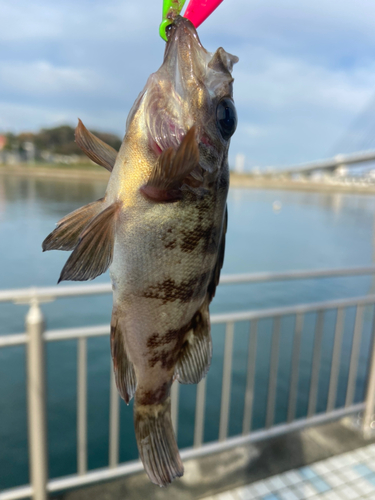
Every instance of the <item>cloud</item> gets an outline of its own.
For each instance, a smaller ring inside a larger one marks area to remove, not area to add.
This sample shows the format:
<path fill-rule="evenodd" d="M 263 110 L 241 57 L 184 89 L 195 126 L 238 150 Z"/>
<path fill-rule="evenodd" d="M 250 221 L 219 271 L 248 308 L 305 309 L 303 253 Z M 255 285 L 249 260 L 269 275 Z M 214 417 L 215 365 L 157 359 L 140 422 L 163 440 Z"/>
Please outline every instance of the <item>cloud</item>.
<path fill-rule="evenodd" d="M 0 22 L 0 41 L 13 43 L 22 40 L 32 41 L 38 39 L 46 40 L 58 39 L 64 35 L 63 27 L 59 19 L 59 10 L 47 3 L 41 4 L 41 2 L 32 2 L 20 1 L 9 2 L 5 0 L 0 0 L 1 21 Z"/>
<path fill-rule="evenodd" d="M 247 47 L 252 60 L 243 69 L 239 66 L 239 71 L 235 71 L 236 79 L 236 90 L 240 97 L 242 105 L 255 104 L 259 107 L 271 109 L 291 109 L 303 106 L 309 107 L 314 106 L 352 112 L 362 106 L 365 100 L 369 98 L 375 83 L 375 60 L 349 70 L 345 68 L 327 67 L 320 64 L 278 54 L 262 49 L 254 49 Z"/>
<path fill-rule="evenodd" d="M 6 102 L 0 100 L 0 130 L 11 130 L 15 132 L 29 131 L 38 130 L 46 127 L 57 126 L 61 124 L 69 124 L 76 127 L 78 118 L 81 118 L 86 126 L 93 129 L 116 133 L 121 137 L 123 136 L 125 127 L 124 117 L 128 111 L 124 109 L 112 110 L 103 110 L 92 112 L 74 107 L 63 109 L 57 105 L 54 106 L 18 104 Z"/>
<path fill-rule="evenodd" d="M 0 130 L 11 130 L 18 132 L 38 129 L 47 126 L 71 121 L 71 117 L 70 113 L 73 110 L 66 110 L 65 113 L 58 109 L 52 109 L 48 107 L 27 105 L 28 104 L 17 104 L 0 101 Z"/>
<path fill-rule="evenodd" d="M 353 117 L 363 108 L 373 95 L 375 86 L 375 61 L 354 68 L 330 68 L 295 58 L 279 55 L 264 49 L 248 49 L 252 59 L 247 68 L 235 72 L 235 99 L 240 119 L 238 130 L 233 140 L 233 147 L 244 152 L 248 157 L 248 162 L 262 165 L 295 163 L 326 156 L 333 144 L 349 124 Z M 261 127 L 262 133 L 256 135 L 249 131 L 249 121 L 252 127 Z"/>
<path fill-rule="evenodd" d="M 102 82 L 102 78 L 93 71 L 86 69 L 81 69 L 69 67 L 60 67 L 54 66 L 47 61 L 37 61 L 29 63 L 5 63 L 0 68 L 0 81 L 2 82 L 3 92 L 10 88 L 13 92 L 17 92 L 33 96 L 41 93 L 44 95 L 50 93 L 57 95 L 62 92 L 68 92 L 72 91 L 79 92 L 99 92 Z"/>

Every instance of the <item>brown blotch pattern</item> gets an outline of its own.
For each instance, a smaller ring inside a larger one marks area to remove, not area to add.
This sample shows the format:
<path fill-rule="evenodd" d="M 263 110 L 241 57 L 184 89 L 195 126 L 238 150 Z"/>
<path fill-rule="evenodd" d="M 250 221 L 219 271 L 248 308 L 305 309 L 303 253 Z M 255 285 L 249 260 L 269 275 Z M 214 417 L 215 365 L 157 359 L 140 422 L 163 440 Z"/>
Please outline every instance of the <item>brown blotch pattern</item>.
<path fill-rule="evenodd" d="M 175 240 L 172 240 L 164 244 L 165 249 L 174 249 L 177 245 L 177 240 L 173 239 Z"/>
<path fill-rule="evenodd" d="M 176 342 L 174 346 L 169 348 L 161 349 L 154 349 L 150 348 L 149 350 L 152 355 L 148 361 L 150 369 L 154 367 L 157 363 L 161 363 L 161 368 L 167 371 L 172 370 L 176 363 L 186 334 L 190 329 L 190 323 L 185 327 L 176 332 L 175 337 Z"/>
<path fill-rule="evenodd" d="M 151 335 L 147 342 L 147 347 L 150 348 L 160 347 L 170 343 L 171 342 L 177 338 L 180 331 L 181 330 L 176 330 L 170 329 L 172 330 L 168 330 L 165 334 L 161 334 L 155 333 Z"/>
<path fill-rule="evenodd" d="M 184 343 L 186 334 L 191 330 L 195 330 L 200 323 L 202 323 L 202 314 L 198 309 L 190 322 L 180 329 L 167 331 L 164 335 L 156 333 L 150 336 L 147 345 L 150 354 L 152 354 L 148 361 L 151 369 L 160 361 L 162 368 L 168 371 L 172 369 L 175 365 Z M 176 341 L 173 347 L 169 346 L 169 348 L 159 349 L 158 348 L 165 346 L 173 341 Z"/>
<path fill-rule="evenodd" d="M 205 228 L 199 223 L 192 231 L 182 231 L 183 236 L 181 246 L 181 250 L 184 252 L 191 253 L 201 242 L 201 250 L 202 254 L 215 254 L 218 248 L 218 244 L 217 242 L 220 235 L 219 229 L 213 225 L 211 225 Z"/>
<path fill-rule="evenodd" d="M 167 249 L 174 249 L 177 245 L 177 241 L 175 237 L 173 236 L 173 232 L 172 228 L 168 228 L 161 238 L 162 242 L 164 243 L 164 247 Z"/>
<path fill-rule="evenodd" d="M 181 250 L 186 253 L 190 253 L 194 251 L 201 242 L 201 252 L 213 254 L 217 251 L 217 233 L 221 232 L 212 224 L 210 215 L 215 206 L 215 196 L 205 196 L 196 206 L 197 212 L 197 222 L 194 228 L 181 231 L 182 235 Z"/>
<path fill-rule="evenodd" d="M 174 279 L 169 278 L 158 284 L 149 286 L 148 289 L 143 292 L 142 296 L 148 298 L 161 299 L 163 304 L 180 300 L 182 303 L 186 303 L 197 298 L 205 297 L 207 283 L 211 272 L 205 272 L 200 275 L 178 283 Z"/>
<path fill-rule="evenodd" d="M 159 404 L 165 401 L 169 395 L 169 391 L 171 384 L 170 382 L 166 382 L 156 389 L 152 391 L 142 391 L 140 395 L 137 398 L 137 403 L 141 405 L 150 405 Z"/>
<path fill-rule="evenodd" d="M 177 353 L 180 349 L 176 349 L 168 350 L 164 349 L 156 352 L 149 360 L 149 365 L 151 369 L 160 361 L 162 369 L 167 371 L 171 370 L 177 361 Z"/>

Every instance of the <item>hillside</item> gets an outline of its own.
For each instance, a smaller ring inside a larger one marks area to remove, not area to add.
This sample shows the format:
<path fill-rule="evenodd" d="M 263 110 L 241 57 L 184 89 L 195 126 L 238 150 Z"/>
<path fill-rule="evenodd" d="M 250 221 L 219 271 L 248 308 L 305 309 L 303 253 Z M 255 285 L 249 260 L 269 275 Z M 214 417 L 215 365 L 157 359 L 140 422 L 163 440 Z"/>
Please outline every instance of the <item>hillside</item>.
<path fill-rule="evenodd" d="M 17 135 L 10 133 L 5 134 L 5 144 L 3 148 L 4 151 L 17 151 L 22 152 L 25 148 L 25 143 L 33 143 L 37 152 L 47 151 L 52 154 L 69 156 L 72 155 L 82 155 L 83 153 L 74 141 L 74 128 L 68 125 L 61 126 L 52 128 L 45 128 L 36 133 L 22 133 Z M 122 141 L 119 137 L 113 134 L 91 130 L 94 134 L 115 149 L 119 150 Z"/>

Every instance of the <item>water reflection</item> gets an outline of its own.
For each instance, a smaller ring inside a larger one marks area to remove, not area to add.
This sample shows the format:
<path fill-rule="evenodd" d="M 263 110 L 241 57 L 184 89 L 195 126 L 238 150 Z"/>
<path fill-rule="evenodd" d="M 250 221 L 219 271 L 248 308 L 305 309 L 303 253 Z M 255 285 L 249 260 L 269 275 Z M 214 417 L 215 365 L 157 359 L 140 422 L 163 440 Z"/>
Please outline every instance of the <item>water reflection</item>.
<path fill-rule="evenodd" d="M 332 207 L 335 214 L 339 214 L 342 208 L 343 202 L 343 197 L 341 193 L 336 193 L 332 195 Z"/>
<path fill-rule="evenodd" d="M 66 215 L 64 210 L 67 205 L 71 211 L 72 206 L 81 206 L 104 196 L 107 182 L 101 180 L 89 181 L 82 179 L 44 179 L 32 177 L 0 176 L 0 203 L 3 207 L 10 203 L 20 202 L 25 203 L 27 207 L 31 207 L 36 204 L 41 206 L 42 210 L 51 211 L 59 216 Z"/>
<path fill-rule="evenodd" d="M 229 223 L 224 271 L 228 273 L 260 271 L 278 271 L 293 269 L 371 265 L 374 257 L 374 228 L 375 196 L 272 190 L 254 190 L 233 188 L 228 195 Z M 63 252 L 49 252 L 42 254 L 40 250 L 41 243 L 60 218 L 79 207 L 102 197 L 106 188 L 106 181 L 78 179 L 45 179 L 37 177 L 20 177 L 0 174 L 0 249 L 1 253 L 0 268 L 0 288 L 54 284 L 67 254 Z M 289 295 L 285 288 L 292 289 L 298 284 L 284 284 L 284 295 Z M 274 210 L 275 199 L 282 210 Z"/>

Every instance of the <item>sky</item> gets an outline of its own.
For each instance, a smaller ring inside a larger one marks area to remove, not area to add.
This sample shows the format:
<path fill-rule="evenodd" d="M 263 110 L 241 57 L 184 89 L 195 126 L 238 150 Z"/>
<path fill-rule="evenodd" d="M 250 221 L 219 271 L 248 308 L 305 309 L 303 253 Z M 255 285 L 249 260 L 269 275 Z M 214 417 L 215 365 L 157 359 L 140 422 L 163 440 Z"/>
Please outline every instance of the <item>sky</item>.
<path fill-rule="evenodd" d="M 239 153 L 244 154 L 246 168 L 291 165 L 326 158 L 343 151 L 335 150 L 355 119 L 368 108 L 375 96 L 375 1 L 369 0 L 225 0 L 197 31 L 206 50 L 213 51 L 220 46 L 241 59 L 234 69 L 234 95 L 239 121 L 237 130 L 231 142 L 230 161 Z M 127 114 L 150 74 L 161 66 L 165 42 L 157 35 L 161 16 L 162 1 L 96 0 L 0 0 L 0 132 L 36 131 L 42 128 L 68 123 L 75 126 L 79 116 L 88 128 L 113 132 L 123 137 Z"/>

